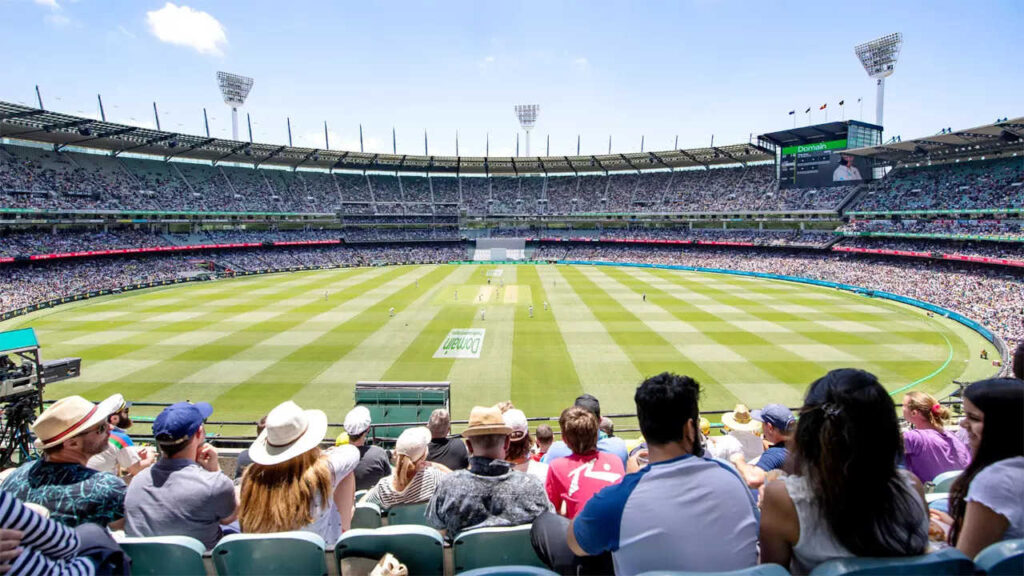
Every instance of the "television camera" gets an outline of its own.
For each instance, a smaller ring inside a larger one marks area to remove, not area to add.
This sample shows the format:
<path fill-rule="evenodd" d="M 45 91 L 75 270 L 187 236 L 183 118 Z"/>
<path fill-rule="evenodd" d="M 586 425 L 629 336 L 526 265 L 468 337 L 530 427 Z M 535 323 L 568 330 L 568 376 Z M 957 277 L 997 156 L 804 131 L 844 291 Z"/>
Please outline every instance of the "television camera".
<path fill-rule="evenodd" d="M 16 454 L 20 463 L 35 454 L 30 427 L 42 406 L 42 393 L 46 384 L 80 376 L 81 358 L 68 358 L 47 362 L 42 361 L 39 344 L 33 328 L 0 332 L 0 408 L 2 415 L 0 426 L 0 469 L 12 465 Z"/>

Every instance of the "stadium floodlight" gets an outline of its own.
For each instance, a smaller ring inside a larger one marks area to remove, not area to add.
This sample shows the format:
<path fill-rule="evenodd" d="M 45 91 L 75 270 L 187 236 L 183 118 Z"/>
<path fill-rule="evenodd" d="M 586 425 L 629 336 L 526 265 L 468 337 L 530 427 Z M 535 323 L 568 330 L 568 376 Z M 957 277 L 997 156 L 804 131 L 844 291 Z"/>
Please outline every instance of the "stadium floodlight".
<path fill-rule="evenodd" d="M 253 79 L 249 77 L 218 71 L 217 76 L 218 85 L 221 91 L 225 103 L 231 107 L 232 113 L 232 139 L 238 141 L 238 124 L 237 115 L 238 107 L 243 105 L 253 85 Z"/>
<path fill-rule="evenodd" d="M 876 106 L 876 125 L 883 126 L 884 79 L 892 74 L 900 53 L 902 45 L 902 33 L 894 33 L 860 45 L 854 48 L 856 54 L 869 76 L 876 80 L 877 87 Z"/>
<path fill-rule="evenodd" d="M 539 110 L 539 105 L 533 104 L 529 105 L 516 105 L 515 110 L 516 114 L 525 133 L 525 146 L 526 156 L 530 157 L 530 131 L 534 128 Z"/>

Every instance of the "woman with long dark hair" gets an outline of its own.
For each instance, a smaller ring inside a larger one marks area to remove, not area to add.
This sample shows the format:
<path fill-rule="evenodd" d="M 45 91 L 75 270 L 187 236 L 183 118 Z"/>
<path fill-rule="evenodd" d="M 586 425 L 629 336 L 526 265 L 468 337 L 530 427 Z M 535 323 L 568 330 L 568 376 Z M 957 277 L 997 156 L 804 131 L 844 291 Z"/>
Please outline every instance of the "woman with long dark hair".
<path fill-rule="evenodd" d="M 830 372 L 810 385 L 801 409 L 791 447 L 796 474 L 767 484 L 763 501 L 760 532 L 761 562 L 788 565 L 793 574 L 807 574 L 817 565 L 830 559 L 855 556 L 886 557 L 919 555 L 925 552 L 928 539 L 928 518 L 921 485 L 911 473 L 896 468 L 903 455 L 900 432 L 893 401 L 874 375 L 861 370 L 843 369 Z"/>
<path fill-rule="evenodd" d="M 997 378 L 975 382 L 964 390 L 964 409 L 966 416 L 960 424 L 966 429 L 973 459 L 950 489 L 950 521 L 949 543 L 971 557 L 992 543 L 1004 540 L 1024 537 L 1024 381 L 1013 378 Z"/>

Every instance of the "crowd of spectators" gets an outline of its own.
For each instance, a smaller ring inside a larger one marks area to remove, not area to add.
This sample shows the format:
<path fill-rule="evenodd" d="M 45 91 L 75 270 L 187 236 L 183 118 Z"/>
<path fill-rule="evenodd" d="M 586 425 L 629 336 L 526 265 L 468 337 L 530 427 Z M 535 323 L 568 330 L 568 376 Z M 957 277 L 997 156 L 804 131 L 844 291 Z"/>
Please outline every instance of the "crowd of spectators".
<path fill-rule="evenodd" d="M 946 254 L 960 256 L 995 258 L 1013 260 L 1024 262 L 1024 242 L 957 241 L 953 240 L 913 240 L 896 238 L 874 237 L 855 237 L 842 239 L 836 246 L 843 247 L 904 251 L 934 254 Z"/>
<path fill-rule="evenodd" d="M 1019 220 L 963 220 L 936 219 L 932 220 L 853 220 L 838 230 L 845 232 L 898 233 L 954 235 L 996 236 L 1020 239 L 1024 240 L 1024 223 Z"/>
<path fill-rule="evenodd" d="M 341 174 L 163 162 L 133 158 L 113 158 L 81 153 L 61 153 L 20 146 L 0 147 L 0 205 L 13 208 L 133 210 L 255 211 L 372 214 L 408 214 L 457 213 L 459 206 L 470 215 L 505 214 L 564 214 L 601 211 L 620 212 L 649 212 L 834 211 L 858 188 L 858 184 L 814 189 L 780 187 L 772 165 L 587 176 L 453 177 Z M 1016 208 L 1024 203 L 1024 165 L 1015 158 L 919 168 L 904 167 L 869 185 L 851 208 L 855 210 L 874 210 Z"/>
<path fill-rule="evenodd" d="M 384 517 L 401 505 L 423 504 L 422 523 L 450 543 L 471 529 L 526 525 L 536 557 L 558 574 L 638 574 L 661 570 L 722 573 L 775 563 L 800 576 L 833 559 L 913 557 L 951 546 L 970 560 L 989 545 L 1024 536 L 1024 512 L 1019 480 L 1024 471 L 1024 380 L 992 377 L 966 386 L 960 435 L 946 430 L 949 413 L 927 394 L 910 393 L 903 400 L 903 416 L 913 429 L 901 432 L 893 397 L 872 373 L 850 368 L 829 371 L 808 385 L 797 419 L 787 407 L 773 403 L 751 412 L 742 404 L 721 417 L 722 435 L 711 435 L 709 422 L 701 416 L 702 385 L 692 377 L 665 372 L 645 379 L 635 388 L 634 401 L 641 437 L 632 441 L 617 437 L 596 396 L 582 393 L 558 419 L 562 440 L 544 449 L 535 448 L 526 415 L 509 401 L 472 408 L 460 436 L 451 436 L 449 412 L 435 409 L 427 427 L 411 427 L 401 432 L 390 454 L 366 441 L 373 420 L 366 406 L 355 406 L 346 414 L 343 434 L 327 449 L 328 421 L 323 409 L 304 409 L 289 399 L 275 407 L 258 423 L 258 435 L 239 457 L 235 481 L 225 473 L 205 428 L 215 409 L 207 402 L 177 402 L 162 409 L 151 425 L 160 459 L 148 455 L 131 470 L 94 468 L 94 459 L 114 447 L 131 447 L 129 405 L 119 393 L 97 404 L 78 396 L 63 397 L 47 407 L 31 425 L 44 455 L 7 473 L 0 495 L 0 556 L 15 573 L 89 574 L 130 573 L 130 563 L 108 531 L 122 531 L 131 538 L 190 536 L 209 551 L 230 534 L 269 534 L 298 530 L 317 535 L 331 547 L 356 526 L 356 510 L 370 508 Z M 941 508 L 930 509 L 922 483 L 953 469 L 961 470 Z M 380 564 L 405 574 L 402 558 L 384 557 Z M 725 460 L 717 446 L 731 444 L 739 447 Z M 390 549 L 384 534 L 373 561 Z M 757 448 L 755 456 L 746 455 L 746 443 Z M 540 425 L 536 437 L 552 435 Z"/>
<path fill-rule="evenodd" d="M 900 167 L 886 177 L 870 184 L 868 190 L 848 209 L 858 211 L 929 210 L 1018 208 L 1024 205 L 1024 164 L 1019 157 L 992 160 L 969 162 L 922 167 Z"/>

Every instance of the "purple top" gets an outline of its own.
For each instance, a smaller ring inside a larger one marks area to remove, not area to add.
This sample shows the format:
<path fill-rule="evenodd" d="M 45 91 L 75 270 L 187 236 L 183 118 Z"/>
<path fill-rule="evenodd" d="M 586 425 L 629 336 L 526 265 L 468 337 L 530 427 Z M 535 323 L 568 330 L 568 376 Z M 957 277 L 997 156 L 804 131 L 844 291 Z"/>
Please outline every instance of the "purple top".
<path fill-rule="evenodd" d="M 904 442 L 906 466 L 912 472 L 923 482 L 930 481 L 943 472 L 954 470 L 962 470 L 969 464 L 971 457 L 968 447 L 952 434 L 931 429 L 915 430 L 904 432 Z"/>

